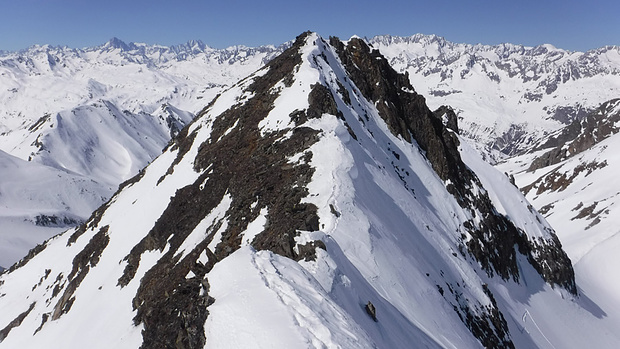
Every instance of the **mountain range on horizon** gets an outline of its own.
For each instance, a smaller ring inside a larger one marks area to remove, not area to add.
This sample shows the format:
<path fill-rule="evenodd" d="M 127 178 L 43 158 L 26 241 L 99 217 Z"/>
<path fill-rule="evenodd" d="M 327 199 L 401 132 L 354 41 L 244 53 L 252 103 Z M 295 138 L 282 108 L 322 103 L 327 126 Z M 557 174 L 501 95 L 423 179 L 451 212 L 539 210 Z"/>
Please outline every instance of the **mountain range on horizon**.
<path fill-rule="evenodd" d="M 0 56 L 0 120 L 0 172 L 5 180 L 0 183 L 0 223 L 12 231 L 0 231 L 5 268 L 37 243 L 69 228 L 37 247 L 0 277 L 0 347 L 23 343 L 34 348 L 53 340 L 75 348 L 90 340 L 100 347 L 227 347 L 233 346 L 398 348 L 417 343 L 424 347 L 614 347 L 620 340 L 614 334 L 619 327 L 617 287 L 606 272 L 595 272 L 602 264 L 620 265 L 613 257 L 615 197 L 606 186 L 614 174 L 614 150 L 620 86 L 620 47 L 606 47 L 584 53 L 570 52 L 547 45 L 531 48 L 507 44 L 495 46 L 454 44 L 436 36 L 353 38 L 347 41 L 307 33 L 278 47 L 212 49 L 198 41 L 172 47 L 127 44 L 116 38 L 101 46 L 81 50 L 42 46 Z"/>

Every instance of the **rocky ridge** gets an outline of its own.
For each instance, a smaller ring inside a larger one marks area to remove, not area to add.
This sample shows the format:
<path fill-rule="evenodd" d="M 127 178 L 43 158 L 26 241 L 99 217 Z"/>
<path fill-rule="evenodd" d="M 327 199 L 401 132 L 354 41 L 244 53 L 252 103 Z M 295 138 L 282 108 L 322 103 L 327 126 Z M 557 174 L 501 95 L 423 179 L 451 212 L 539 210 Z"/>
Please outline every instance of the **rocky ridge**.
<path fill-rule="evenodd" d="M 67 178 L 69 173 L 82 177 L 86 181 L 74 181 L 52 186 L 39 187 L 25 180 L 15 185 L 50 194 L 44 198 L 57 196 L 58 200 L 30 200 L 30 206 L 19 212 L 14 207 L 22 207 L 20 199 L 0 209 L 3 229 L 0 233 L 2 245 L 14 248 L 10 253 L 2 253 L 2 263 L 9 265 L 15 262 L 36 244 L 58 233 L 56 220 L 66 227 L 85 221 L 90 213 L 108 199 L 120 183 L 130 178 L 159 155 L 168 142 L 219 92 L 264 64 L 288 45 L 252 48 L 237 46 L 221 49 L 213 49 L 198 41 L 170 47 L 123 42 L 115 38 L 102 46 L 74 50 L 67 47 L 37 46 L 17 52 L 3 53 L 0 57 L 0 137 L 1 150 L 23 161 L 4 161 L 4 166 L 14 167 L 13 172 L 19 172 L 33 162 L 48 168 L 47 173 L 57 172 L 59 178 Z M 83 197 L 67 197 L 67 191 L 59 189 L 70 185 L 79 186 Z M 94 191 L 102 194 L 95 196 L 85 194 Z"/>
<path fill-rule="evenodd" d="M 118 190 L 85 224 L 45 243 L 0 278 L 2 342 L 40 343 L 66 326 L 78 326 L 75 319 L 100 308 L 88 306 L 94 298 L 113 300 L 104 312 L 116 316 L 111 333 L 126 334 L 126 338 L 110 336 L 100 345 L 199 348 L 221 337 L 209 329 L 222 319 L 218 304 L 226 304 L 226 297 L 213 294 L 211 289 L 223 280 L 215 276 L 241 258 L 250 257 L 266 285 L 281 285 L 272 279 L 283 272 L 295 280 L 312 279 L 314 287 L 277 295 L 285 303 L 302 293 L 319 292 L 330 309 L 294 317 L 299 327 L 315 316 L 348 319 L 330 330 L 330 339 L 311 327 L 305 327 L 315 346 L 328 345 L 332 339 L 364 341 L 394 347 L 413 341 L 436 347 L 465 342 L 469 346 L 514 347 L 514 340 L 536 340 L 516 332 L 511 320 L 521 315 L 509 312 L 511 298 L 498 291 L 508 286 L 532 296 L 549 285 L 568 296 L 577 294 L 572 268 L 553 232 L 539 215 L 525 205 L 510 207 L 507 215 L 501 214 L 482 181 L 461 156 L 463 149 L 453 117 L 445 110 L 431 111 L 404 75 L 397 74 L 383 57 L 360 39 L 326 41 L 314 33 L 305 33 L 277 58 L 215 99 L 171 142 L 161 156 Z M 370 323 L 364 307 L 352 296 L 357 293 L 378 306 Z M 446 308 L 449 312 L 416 312 L 417 307 Z M 442 331 L 440 338 L 429 335 L 422 327 Z M 431 293 L 426 299 L 416 295 L 419 287 Z M 391 277 L 403 271 L 421 278 Z M 397 271 L 388 256 L 395 256 L 401 261 Z M 272 267 L 260 269 L 266 257 Z M 63 256 L 49 267 L 49 259 Z M 511 188 L 507 180 L 496 185 Z M 524 221 L 509 220 L 511 215 Z"/>
<path fill-rule="evenodd" d="M 527 170 L 532 171 L 545 167 L 557 164 L 569 158 L 577 155 L 591 148 L 619 131 L 617 124 L 620 119 L 620 99 L 614 99 L 603 104 L 587 116 L 581 120 L 576 121 L 540 142 L 531 152 L 548 149 L 545 153 L 535 158 Z"/>

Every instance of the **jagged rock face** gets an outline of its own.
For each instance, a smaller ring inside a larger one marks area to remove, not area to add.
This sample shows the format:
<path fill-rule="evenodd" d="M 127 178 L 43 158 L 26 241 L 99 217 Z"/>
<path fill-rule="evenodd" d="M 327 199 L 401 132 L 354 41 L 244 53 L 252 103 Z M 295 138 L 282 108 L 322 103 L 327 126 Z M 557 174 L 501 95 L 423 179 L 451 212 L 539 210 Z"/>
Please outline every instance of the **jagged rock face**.
<path fill-rule="evenodd" d="M 395 72 L 384 58 L 358 38 L 344 43 L 332 37 L 329 44 L 316 34 L 304 33 L 280 56 L 212 101 L 189 126 L 185 127 L 157 160 L 128 182 L 81 227 L 71 230 L 37 249 L 0 279 L 0 305 L 9 309 L 0 316 L 0 326 L 7 326 L 6 342 L 19 341 L 22 330 L 36 324 L 33 344 L 63 326 L 79 326 L 77 314 L 102 311 L 87 301 L 95 297 L 113 301 L 108 312 L 119 314 L 111 329 L 122 336 L 105 339 L 108 346 L 199 348 L 223 340 L 215 325 L 240 305 L 244 319 L 263 301 L 288 316 L 285 327 L 300 330 L 301 342 L 315 346 L 401 347 L 415 342 L 432 348 L 459 345 L 501 348 L 515 347 L 504 311 L 512 300 L 495 290 L 511 285 L 530 293 L 521 270 L 538 271 L 538 280 L 576 292 L 570 264 L 547 225 L 525 207 L 510 207 L 512 214 L 530 218 L 528 231 L 498 212 L 482 181 L 462 159 L 455 114 L 444 108 L 432 113 L 404 76 Z M 9 281 L 17 275 L 33 280 L 32 299 L 26 304 L 18 285 Z M 221 284 L 235 279 L 237 272 L 245 279 L 222 293 Z M 247 293 L 260 294 L 267 288 L 270 296 L 248 301 Z M 40 267 L 61 253 L 63 258 L 45 271 Z M 229 301 L 238 288 L 243 295 L 237 302 Z M 440 336 L 428 336 L 428 328 L 442 332 Z M 373 304 L 371 317 L 364 307 Z"/>
<path fill-rule="evenodd" d="M 616 125 L 620 118 L 620 114 L 617 107 L 620 103 L 620 99 L 614 99 L 603 104 L 598 108 L 582 120 L 576 121 L 572 123 L 560 131 L 557 135 L 549 137 L 544 143 L 534 148 L 534 151 L 550 148 L 552 148 L 542 155 L 534 159 L 528 169 L 528 171 L 533 171 L 548 166 L 557 164 L 590 148 L 612 135 L 617 133 L 619 129 Z"/>
<path fill-rule="evenodd" d="M 376 103 L 379 112 L 393 132 L 410 142 L 414 139 L 426 153 L 437 173 L 444 180 L 454 177 L 465 171 L 459 167 L 462 163 L 457 151 L 458 141 L 443 125 L 440 119 L 435 116 L 428 108 L 423 97 L 415 93 L 406 75 L 399 74 L 392 68 L 384 57 L 376 50 L 371 51 L 365 42 L 360 39 L 352 39 L 345 49 L 343 43 L 332 39 L 331 44 L 336 47 L 340 58 L 349 75 L 367 99 Z"/>
<path fill-rule="evenodd" d="M 533 265 L 541 272 L 548 266 L 550 270 L 543 273 L 549 282 L 563 286 L 576 293 L 573 273 L 569 259 L 563 252 L 557 238 L 543 244 L 545 250 L 549 244 L 551 250 L 556 251 L 552 262 L 547 260 L 548 254 L 536 253 L 537 257 L 531 255 L 537 248 L 505 217 L 496 212 L 486 193 L 476 194 L 472 192 L 472 187 L 482 187 L 476 175 L 470 171 L 461 159 L 458 149 L 459 143 L 458 138 L 442 123 L 441 119 L 426 106 L 424 98 L 415 93 L 406 76 L 395 72 L 377 50 L 371 50 L 362 39 L 353 39 L 345 46 L 336 39 L 331 40 L 351 78 L 360 89 L 364 96 L 375 103 L 380 114 L 390 128 L 392 132 L 410 142 L 414 140 L 426 152 L 426 156 L 441 179 L 447 182 L 447 190 L 452 193 L 463 208 L 481 213 L 483 220 L 478 226 L 472 222 L 465 222 L 467 230 L 474 238 L 466 243 L 469 250 L 488 272 L 494 272 L 506 279 L 511 277 L 518 281 L 519 276 L 514 245 L 519 246 L 519 252 L 525 254 Z M 455 118 L 453 115 L 450 124 L 457 130 Z M 496 254 L 487 252 L 497 250 Z"/>
<path fill-rule="evenodd" d="M 263 210 L 280 214 L 269 214 L 266 229 L 258 234 L 250 243 L 259 250 L 265 249 L 293 259 L 300 258 L 294 247 L 297 230 L 318 231 L 318 219 L 314 205 L 301 203 L 301 199 L 308 194 L 305 188 L 312 175 L 312 169 L 306 164 L 296 166 L 288 164 L 287 158 L 303 152 L 317 140 L 317 131 L 298 126 L 287 140 L 278 142 L 287 131 L 275 132 L 262 137 L 258 125 L 270 112 L 277 94 L 269 92 L 277 82 L 286 80 L 300 62 L 299 50 L 305 39 L 301 36 L 292 47 L 265 67 L 270 71 L 265 75 L 257 78 L 248 86 L 247 91 L 256 95 L 241 106 L 230 108 L 213 121 L 211 137 L 218 142 L 205 142 L 200 146 L 193 168 L 202 175 L 193 184 L 178 190 L 151 231 L 126 258 L 129 262 L 118 284 L 126 285 L 139 267 L 140 255 L 149 250 L 163 250 L 166 245 L 171 245 L 167 255 L 145 275 L 133 303 L 138 312 L 134 320 L 137 325 L 144 323 L 145 329 L 143 348 L 150 348 L 158 342 L 173 346 L 179 339 L 174 337 L 179 328 L 188 329 L 182 340 L 184 346 L 200 348 L 204 345 L 204 329 L 201 325 L 206 320 L 208 299 L 200 296 L 200 282 L 216 263 L 237 250 L 241 245 L 242 234 Z M 212 251 L 207 248 L 222 223 L 217 222 L 207 229 L 207 237 L 183 260 L 174 259 L 178 249 L 205 216 L 214 209 L 227 194 L 233 199 L 227 212 L 228 226 L 221 234 L 221 240 Z M 194 139 L 191 135 L 177 140 L 172 146 L 187 150 Z M 321 115 L 325 106 L 310 98 L 309 114 Z M 202 252 L 208 253 L 208 261 L 203 265 L 196 261 Z M 160 294 L 174 294 L 176 299 L 162 301 Z M 184 279 L 190 270 L 195 274 L 196 278 Z M 181 150 L 176 157 L 181 158 L 187 154 Z M 312 155 L 308 152 L 304 160 L 308 162 Z M 173 163 L 167 173 L 175 172 Z M 206 180 L 210 190 L 203 190 Z"/>

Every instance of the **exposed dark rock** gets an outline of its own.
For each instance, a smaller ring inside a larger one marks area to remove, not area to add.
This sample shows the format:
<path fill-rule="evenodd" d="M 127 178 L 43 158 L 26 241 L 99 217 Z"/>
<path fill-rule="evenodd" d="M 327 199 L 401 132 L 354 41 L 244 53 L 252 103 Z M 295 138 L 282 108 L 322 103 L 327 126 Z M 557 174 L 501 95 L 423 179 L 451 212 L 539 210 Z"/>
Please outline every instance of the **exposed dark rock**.
<path fill-rule="evenodd" d="M 365 305 L 365 309 L 368 315 L 376 322 L 378 322 L 378 320 L 376 314 L 376 309 L 372 302 L 368 301 L 369 302 Z"/>
<path fill-rule="evenodd" d="M 55 306 L 52 316 L 52 320 L 56 320 L 69 311 L 75 299 L 73 295 L 92 267 L 95 267 L 99 261 L 101 254 L 109 242 L 109 237 L 107 234 L 109 226 L 104 226 L 94 235 L 84 249 L 77 254 L 73 260 L 73 269 L 67 277 L 68 283 L 63 294 Z"/>
<path fill-rule="evenodd" d="M 33 124 L 28 128 L 28 131 L 32 132 L 36 132 L 39 129 L 49 120 L 51 115 L 50 114 L 46 114 L 40 118 Z"/>
<path fill-rule="evenodd" d="M 574 280 L 574 272 L 571 261 L 561 247 L 561 243 L 555 234 L 551 238 L 553 239 L 552 243 L 541 238 L 537 241 L 530 241 L 528 245 L 523 247 L 527 253 L 528 260 L 539 274 L 551 285 L 558 285 L 577 296 L 577 287 Z"/>
<path fill-rule="evenodd" d="M 599 217 L 595 217 L 597 218 L 594 218 L 590 224 L 584 229 L 587 230 L 588 230 L 594 226 L 600 223 L 601 222 L 601 218 Z"/>
<path fill-rule="evenodd" d="M 50 227 L 68 227 L 75 226 L 82 223 L 80 221 L 74 218 L 66 217 L 67 216 L 61 217 L 54 215 L 48 215 L 40 214 L 35 217 L 35 225 L 39 226 Z"/>
<path fill-rule="evenodd" d="M 131 178 L 123 182 L 119 185 L 118 191 L 120 191 L 125 188 L 139 181 L 144 176 L 146 168 L 143 168 L 135 175 Z"/>
<path fill-rule="evenodd" d="M 520 189 L 527 195 L 532 189 L 536 188 L 536 194 L 539 195 L 544 192 L 559 191 L 565 190 L 573 181 L 577 176 L 584 172 L 586 173 L 585 176 L 587 176 L 596 170 L 607 166 L 607 162 L 605 161 L 601 163 L 595 161 L 588 163 L 583 163 L 577 166 L 569 172 L 563 172 L 561 166 L 559 166 L 530 184 Z"/>
<path fill-rule="evenodd" d="M 330 210 L 331 213 L 338 218 L 342 214 L 336 210 L 333 204 L 329 204 Z"/>
<path fill-rule="evenodd" d="M 554 208 L 554 203 L 550 203 L 552 204 L 548 204 L 542 207 L 538 210 L 542 215 L 546 215 L 548 212 Z"/>
<path fill-rule="evenodd" d="M 339 88 L 337 92 L 342 96 L 342 100 L 349 106 L 352 106 L 350 96 L 348 91 L 344 86 L 338 79 L 337 81 L 336 81 Z"/>
<path fill-rule="evenodd" d="M 67 246 L 69 246 L 77 241 L 78 238 L 82 235 L 89 229 L 95 229 L 98 225 L 104 213 L 107 209 L 109 205 L 113 200 L 114 195 L 109 201 L 101 206 L 93 212 L 87 222 L 81 225 L 76 230 L 69 238 L 67 242 Z M 120 190 L 116 193 L 120 192 Z"/>
<path fill-rule="evenodd" d="M 542 155 L 534 159 L 528 169 L 528 171 L 532 171 L 555 164 L 574 156 L 586 150 L 599 143 L 610 136 L 620 131 L 620 128 L 616 126 L 620 120 L 620 113 L 611 114 L 617 104 L 620 103 L 620 99 L 614 99 L 603 104 L 584 118 L 575 120 L 556 135 L 548 138 L 545 142 L 534 149 L 535 151 L 550 148 L 552 148 Z"/>
<path fill-rule="evenodd" d="M 406 76 L 395 72 L 377 50 L 371 50 L 362 39 L 351 39 L 346 47 L 338 38 L 331 38 L 330 44 L 335 48 L 348 74 L 366 98 L 374 102 L 381 116 L 386 122 L 392 132 L 410 142 L 414 140 L 421 147 L 436 173 L 447 183 L 447 188 L 463 208 L 472 212 L 476 210 L 482 215 L 482 222 L 476 226 L 472 222 L 463 225 L 473 237 L 468 243 L 468 248 L 489 274 L 496 273 L 505 279 L 511 278 L 518 280 L 519 274 L 516 262 L 515 244 L 527 246 L 527 237 L 514 226 L 511 221 L 496 211 L 484 189 L 479 195 L 472 192 L 473 187 L 483 188 L 480 181 L 474 173 L 463 163 L 458 150 L 459 140 L 443 124 L 438 114 L 443 114 L 441 109 L 436 113 L 430 112 L 423 97 L 415 93 Z M 449 124 L 456 123 L 456 116 L 448 117 Z M 457 131 L 459 126 L 452 125 Z M 566 268 L 572 268 L 569 263 Z"/>
<path fill-rule="evenodd" d="M 320 84 L 314 84 L 309 95 L 308 100 L 310 104 L 310 107 L 307 112 L 308 118 L 320 118 L 323 113 L 334 115 L 338 115 L 338 109 L 336 103 L 332 94 L 330 90 L 326 87 Z"/>
<path fill-rule="evenodd" d="M 462 93 L 464 91 L 456 90 L 452 89 L 454 90 L 445 91 L 445 90 L 434 89 L 429 91 L 429 94 L 433 96 L 440 97 L 444 97 L 449 95 L 454 94 Z"/>
<path fill-rule="evenodd" d="M 392 133 L 410 142 L 416 141 L 439 177 L 447 183 L 446 188 L 463 208 L 480 217 L 480 223 L 465 222 L 462 227 L 472 236 L 465 245 L 470 253 L 490 276 L 496 274 L 503 278 L 519 281 L 520 277 L 516 253 L 524 254 L 532 264 L 549 283 L 559 285 L 576 294 L 572 265 L 556 239 L 545 241 L 540 245 L 530 242 L 525 233 L 516 228 L 510 220 L 497 212 L 483 189 L 475 193 L 473 188 L 482 188 L 479 178 L 463 163 L 458 150 L 459 142 L 457 136 L 448 130 L 441 119 L 441 110 L 435 113 L 429 110 L 423 97 L 414 92 L 407 76 L 396 73 L 377 50 L 371 50 L 363 40 L 354 38 L 346 45 L 336 38 L 331 38 L 330 43 L 335 49 L 349 76 L 365 97 L 376 105 L 380 115 L 387 124 Z M 496 307 L 491 307 L 475 317 L 467 316 L 461 317 L 472 332 L 486 347 L 513 347 L 502 315 Z M 455 114 L 447 122 L 454 131 L 458 130 Z M 547 261 L 547 258 L 556 258 L 556 262 Z M 469 310 L 460 309 L 467 314 L 472 314 Z"/>
<path fill-rule="evenodd" d="M 580 211 L 575 217 L 571 218 L 571 220 L 580 219 L 588 217 L 594 218 L 594 211 L 595 209 L 598 204 L 598 202 L 594 202 L 593 204 L 582 209 Z"/>
<path fill-rule="evenodd" d="M 205 344 L 204 324 L 208 315 L 207 307 L 214 301 L 208 294 L 209 290 L 208 280 L 204 277 L 209 268 L 196 262 L 200 253 L 204 250 L 209 242 L 209 239 L 201 243 L 184 258 L 179 261 L 179 255 L 174 257 L 164 256 L 142 279 L 137 293 L 133 300 L 133 307 L 138 310 L 134 320 L 135 325 L 144 324 L 142 348 L 203 348 Z"/>
<path fill-rule="evenodd" d="M 588 115 L 590 111 L 586 109 L 580 105 L 574 106 L 567 106 L 554 108 L 552 112 L 548 110 L 548 114 L 553 114 L 551 118 L 559 121 L 567 125 L 571 124 L 575 121 L 584 119 Z"/>
<path fill-rule="evenodd" d="M 459 290 L 460 286 L 458 282 L 456 285 L 450 283 L 446 283 L 446 287 L 450 294 L 447 293 L 441 285 L 436 285 L 439 293 L 450 303 L 461 320 L 480 342 L 486 348 L 515 348 L 511 340 L 507 323 L 503 315 L 498 309 L 497 303 L 493 294 L 486 284 L 482 285 L 483 290 L 492 304 L 484 306 L 479 304 L 475 305 L 470 303 Z"/>
<path fill-rule="evenodd" d="M 247 90 L 254 95 L 242 104 L 233 106 L 213 120 L 210 140 L 200 145 L 193 169 L 202 173 L 195 182 L 178 190 L 161 216 L 147 235 L 126 257 L 127 264 L 124 273 L 118 281 L 119 286 L 127 285 L 134 277 L 143 253 L 149 250 L 163 250 L 168 245 L 168 252 L 143 277 L 133 303 L 137 312 L 134 323 L 144 325 L 143 348 L 162 347 L 202 348 L 206 342 L 203 325 L 208 314 L 207 305 L 214 301 L 208 295 L 206 274 L 216 262 L 228 256 L 241 246 L 242 234 L 250 222 L 256 219 L 264 208 L 267 212 L 267 224 L 251 243 L 257 250 L 266 249 L 293 259 L 313 260 L 317 248 L 326 248 L 320 240 L 296 248 L 295 238 L 300 230 L 311 231 L 319 229 L 319 219 L 314 205 L 300 202 L 308 193 L 306 187 L 314 171 L 308 164 L 313 154 L 306 150 L 318 140 L 318 132 L 310 128 L 298 126 L 309 118 L 320 117 L 323 113 L 337 114 L 338 110 L 331 91 L 322 85 L 314 85 L 309 95 L 309 109 L 292 113 L 296 126 L 291 129 L 262 134 L 258 124 L 270 113 L 277 95 L 276 83 L 292 84 L 294 71 L 301 60 L 298 52 L 308 34 L 304 34 L 286 51 L 266 65 L 268 72 L 252 81 Z M 227 194 L 232 202 L 223 219 L 227 221 L 226 228 L 221 233 L 221 240 L 212 251 L 207 248 L 217 230 L 222 227 L 222 220 L 215 220 L 204 232 L 205 239 L 193 250 L 184 255 L 177 249 L 196 227 L 222 200 Z M 195 133 L 188 136 L 186 127 L 171 146 L 180 148 L 176 160 L 167 173 L 173 173 L 174 167 L 187 152 L 194 141 Z M 210 258 L 204 266 L 196 261 L 203 251 Z M 300 153 L 304 154 L 298 163 L 292 164 L 287 161 L 291 156 Z M 201 186 L 208 179 L 207 187 Z"/>
<path fill-rule="evenodd" d="M 42 321 L 39 327 L 35 330 L 34 334 L 38 333 L 43 327 L 48 320 L 49 320 L 50 314 L 48 313 L 43 313 L 42 316 Z"/>
<path fill-rule="evenodd" d="M 36 246 L 32 249 L 30 250 L 26 256 L 9 268 L 7 272 L 12 272 L 17 269 L 23 266 L 24 265 L 47 247 L 47 241 Z"/>
<path fill-rule="evenodd" d="M 30 304 L 29 308 L 20 314 L 5 327 L 1 330 L 0 331 L 0 343 L 4 340 L 12 329 L 16 327 L 20 326 L 23 321 L 29 314 L 34 308 L 36 302 L 34 302 Z"/>
<path fill-rule="evenodd" d="M 492 306 L 482 307 L 483 311 L 479 314 L 475 314 L 468 310 L 470 308 L 461 308 L 461 311 L 465 311 L 465 323 L 475 337 L 479 339 L 482 345 L 486 348 L 492 349 L 499 348 L 514 348 L 514 345 L 510 338 L 507 324 L 502 314 L 498 309 L 496 303 Z"/>
<path fill-rule="evenodd" d="M 493 141 L 492 148 L 510 156 L 515 155 L 519 153 L 523 147 L 523 144 L 528 144 L 534 141 L 532 137 L 525 131 L 523 125 L 517 125 L 513 124 L 502 135 L 498 137 Z"/>
<path fill-rule="evenodd" d="M 248 82 L 248 101 L 233 106 L 211 120 L 211 138 L 200 145 L 193 165 L 198 177 L 196 181 L 178 189 L 162 214 L 148 233 L 125 257 L 126 266 L 117 284 L 123 288 L 134 281 L 144 253 L 150 251 L 166 252 L 140 279 L 132 304 L 135 311 L 134 324 L 143 326 L 143 348 L 203 348 L 207 342 L 203 325 L 209 314 L 208 308 L 215 300 L 209 296 L 209 283 L 206 276 L 216 263 L 240 248 L 248 224 L 266 212 L 266 224 L 250 243 L 256 250 L 268 250 L 294 260 L 316 260 L 317 249 L 327 249 L 323 241 L 312 241 L 299 246 L 294 239 L 303 231 L 318 231 L 320 224 L 316 206 L 304 202 L 314 170 L 309 164 L 313 155 L 309 148 L 320 138 L 320 132 L 302 125 L 307 120 L 329 113 L 342 119 L 352 138 L 358 139 L 345 120 L 334 99 L 335 94 L 340 94 L 346 104 L 352 103 L 347 90 L 341 84 L 336 92 L 320 84 L 313 85 L 308 97 L 309 108 L 290 113 L 293 124 L 288 129 L 265 132 L 259 129 L 259 124 L 273 108 L 280 84 L 291 86 L 301 60 L 299 50 L 309 35 L 304 32 L 285 53 L 266 64 L 266 73 Z M 517 253 L 523 254 L 548 282 L 576 292 L 570 263 L 556 240 L 531 241 L 505 217 L 496 211 L 478 179 L 460 158 L 457 117 L 448 107 L 432 113 L 428 108 L 423 97 L 415 93 L 406 75 L 397 74 L 376 50 L 371 51 L 361 39 L 353 39 L 346 45 L 333 37 L 331 41 L 352 80 L 368 100 L 374 103 L 391 131 L 409 142 L 418 144 L 436 173 L 446 184 L 447 189 L 462 207 L 481 220 L 464 222 L 462 231 L 472 237 L 463 243 L 461 254 L 467 258 L 465 248 L 489 275 L 519 281 Z M 102 206 L 69 237 L 68 246 L 89 231 L 99 230 L 73 260 L 73 267 L 69 275 L 57 274 L 51 300 L 60 295 L 52 313 L 42 314 L 40 330 L 50 318 L 56 320 L 69 311 L 75 300 L 75 291 L 91 269 L 96 266 L 103 250 L 109 243 L 108 226 L 98 227 L 108 204 Z M 463 286 L 449 286 L 454 309 L 463 322 L 485 347 L 513 348 L 506 322 L 489 289 L 484 289 L 492 304 L 484 307 L 470 303 L 457 289 Z M 175 169 L 194 144 L 198 130 L 191 133 L 186 126 L 169 145 L 169 149 L 178 149 L 177 157 L 157 184 L 163 182 Z M 231 202 L 224 215 L 214 219 L 201 231 L 195 232 L 198 226 L 225 198 Z M 202 234 L 202 240 L 190 250 L 180 250 L 191 233 Z M 364 307 L 373 320 L 377 321 L 376 308 L 369 301 Z M 391 163 L 406 187 L 408 172 Z M 130 186 L 144 176 L 142 172 L 120 187 Z M 218 231 L 222 236 L 213 249 L 209 248 Z M 295 154 L 303 154 L 298 162 L 292 163 L 288 160 Z M 198 120 L 211 110 L 213 102 L 198 115 Z M 389 149 L 397 163 L 401 156 L 398 152 Z M 342 214 L 331 204 L 330 211 L 337 217 Z M 437 286 L 441 295 L 448 298 L 448 292 Z M 208 257 L 206 262 L 199 257 L 204 254 Z"/>
<path fill-rule="evenodd" d="M 456 114 L 452 108 L 448 106 L 442 106 L 433 112 L 435 116 L 441 119 L 445 114 L 446 120 L 445 126 L 458 134 L 459 132 L 458 123 L 458 119 Z"/>
<path fill-rule="evenodd" d="M 316 241 L 311 241 L 304 245 L 297 245 L 298 251 L 296 259 L 299 260 L 306 260 L 304 261 L 316 260 L 316 248 L 320 248 L 324 250 L 327 249 L 323 241 L 318 240 Z"/>

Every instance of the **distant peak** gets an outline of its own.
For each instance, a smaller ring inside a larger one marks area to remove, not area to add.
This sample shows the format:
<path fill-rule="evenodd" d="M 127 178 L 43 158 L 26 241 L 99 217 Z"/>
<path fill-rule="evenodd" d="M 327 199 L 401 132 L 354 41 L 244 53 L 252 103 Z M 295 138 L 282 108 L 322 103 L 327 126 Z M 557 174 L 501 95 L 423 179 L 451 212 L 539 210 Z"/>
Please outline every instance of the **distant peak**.
<path fill-rule="evenodd" d="M 125 51 L 130 50 L 130 47 L 125 42 L 120 39 L 116 37 L 112 37 L 103 47 L 105 48 L 118 49 L 122 49 L 120 50 Z"/>
<path fill-rule="evenodd" d="M 199 40 L 189 40 L 187 43 L 188 46 L 191 47 L 197 47 L 203 49 L 207 46 L 206 45 L 203 41 Z"/>

